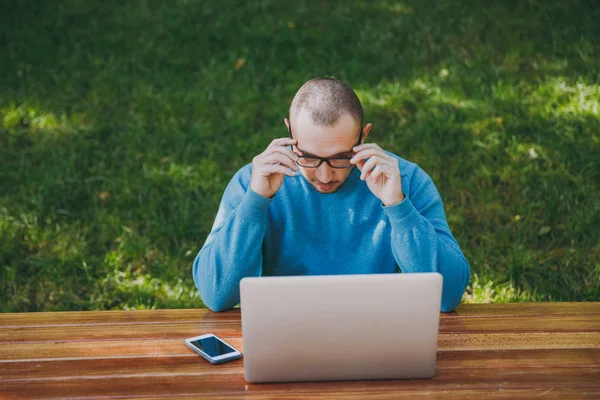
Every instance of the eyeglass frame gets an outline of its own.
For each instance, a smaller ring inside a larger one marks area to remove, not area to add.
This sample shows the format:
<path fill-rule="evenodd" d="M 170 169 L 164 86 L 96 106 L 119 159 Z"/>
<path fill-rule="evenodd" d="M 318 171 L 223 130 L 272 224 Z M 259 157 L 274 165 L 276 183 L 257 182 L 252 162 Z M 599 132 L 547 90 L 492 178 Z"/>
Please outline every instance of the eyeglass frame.
<path fill-rule="evenodd" d="M 355 165 L 352 164 L 348 166 L 340 167 L 333 166 L 330 162 L 330 160 L 349 160 L 353 157 L 328 157 L 324 158 L 320 157 L 315 157 L 299 156 L 300 158 L 315 159 L 319 160 L 319 163 L 315 166 L 306 166 L 300 165 L 297 160 L 295 163 L 299 166 L 305 168 L 317 168 L 321 166 L 324 161 L 332 168 L 337 169 L 346 169 L 351 168 Z M 360 129 L 359 138 L 357 143 L 352 147 L 355 147 L 361 144 L 363 132 L 363 127 L 361 122 Z M 293 139 L 291 128 L 291 122 L 289 118 L 288 119 L 289 122 L 288 127 L 289 138 Z"/>

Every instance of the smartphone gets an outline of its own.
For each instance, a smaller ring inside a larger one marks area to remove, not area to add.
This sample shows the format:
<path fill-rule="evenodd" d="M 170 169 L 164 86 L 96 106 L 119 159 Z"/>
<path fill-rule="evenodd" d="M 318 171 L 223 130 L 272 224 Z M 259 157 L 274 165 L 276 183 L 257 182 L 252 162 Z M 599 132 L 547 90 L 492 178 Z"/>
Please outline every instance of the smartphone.
<path fill-rule="evenodd" d="M 218 364 L 237 359 L 242 358 L 242 353 L 212 333 L 190 338 L 184 340 L 185 345 L 213 364 Z"/>

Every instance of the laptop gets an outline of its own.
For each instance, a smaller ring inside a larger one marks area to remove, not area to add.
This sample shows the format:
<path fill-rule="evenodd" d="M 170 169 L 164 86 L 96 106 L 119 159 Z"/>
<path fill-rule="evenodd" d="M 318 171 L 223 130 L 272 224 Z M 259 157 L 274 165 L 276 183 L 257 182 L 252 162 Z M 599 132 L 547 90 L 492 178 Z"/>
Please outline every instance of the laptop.
<path fill-rule="evenodd" d="M 387 274 L 243 278 L 240 285 L 245 380 L 252 383 L 272 382 L 422 378 L 431 378 L 435 373 L 442 286 L 442 276 L 438 273 Z"/>

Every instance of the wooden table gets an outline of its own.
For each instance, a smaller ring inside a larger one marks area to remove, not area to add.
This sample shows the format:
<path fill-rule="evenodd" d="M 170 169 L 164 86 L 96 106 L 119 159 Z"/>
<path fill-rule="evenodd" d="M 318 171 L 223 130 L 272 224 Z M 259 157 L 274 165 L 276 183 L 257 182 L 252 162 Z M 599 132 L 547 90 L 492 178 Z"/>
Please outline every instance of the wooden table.
<path fill-rule="evenodd" d="M 600 303 L 522 303 L 506 305 L 462 305 L 457 312 L 441 315 L 437 372 L 433 379 L 277 384 L 247 384 L 243 378 L 243 359 L 217 366 L 212 366 L 183 345 L 183 338 L 205 333 L 215 333 L 243 351 L 240 309 L 217 314 L 203 309 L 136 311 L 29 313 L 0 314 L 0 399 L 35 398 L 196 398 L 206 396 L 225 399 L 240 395 L 252 398 L 304 398 L 308 396 L 345 399 L 352 398 L 503 398 L 510 399 L 553 398 L 600 398 Z"/>

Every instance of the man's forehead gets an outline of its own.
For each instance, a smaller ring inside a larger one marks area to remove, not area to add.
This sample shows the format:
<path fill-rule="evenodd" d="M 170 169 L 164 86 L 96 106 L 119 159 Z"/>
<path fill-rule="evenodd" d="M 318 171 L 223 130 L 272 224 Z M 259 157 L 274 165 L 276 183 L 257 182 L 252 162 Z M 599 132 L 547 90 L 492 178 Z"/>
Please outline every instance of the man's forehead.
<path fill-rule="evenodd" d="M 328 125 L 316 124 L 309 115 L 302 113 L 296 118 L 292 119 L 292 128 L 296 137 L 296 139 L 301 140 L 305 138 L 312 140 L 315 139 L 320 139 L 337 141 L 346 139 L 353 140 L 357 140 L 358 131 L 358 127 L 351 116 L 347 114 L 342 116 L 332 125 Z"/>
<path fill-rule="evenodd" d="M 338 151 L 332 147 L 328 148 L 322 147 L 314 149 L 310 148 L 303 148 L 302 144 L 298 144 L 297 148 L 303 155 L 308 157 L 312 156 L 322 158 L 327 158 L 339 156 L 342 157 L 351 156 L 355 153 L 350 149 L 345 149 Z"/>
<path fill-rule="evenodd" d="M 331 134 L 311 131 L 313 132 L 305 132 L 304 134 L 294 136 L 298 141 L 297 148 L 303 152 L 322 157 L 326 157 L 338 155 L 345 153 L 352 153 L 352 149 L 356 142 L 353 135 L 341 134 Z"/>

